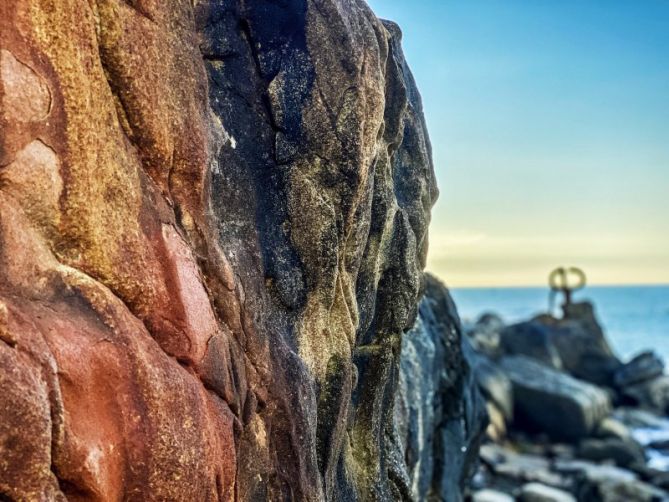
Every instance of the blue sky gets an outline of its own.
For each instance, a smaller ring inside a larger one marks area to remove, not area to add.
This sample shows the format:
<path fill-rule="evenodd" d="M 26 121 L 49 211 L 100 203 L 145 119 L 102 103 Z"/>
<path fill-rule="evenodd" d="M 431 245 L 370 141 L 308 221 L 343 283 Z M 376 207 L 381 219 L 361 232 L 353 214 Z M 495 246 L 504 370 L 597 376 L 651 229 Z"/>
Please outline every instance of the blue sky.
<path fill-rule="evenodd" d="M 477 0 L 372 0 L 368 2 L 380 17 L 396 21 L 402 27 L 404 49 L 423 97 L 441 195 L 433 213 L 429 267 L 449 283 L 456 286 L 543 284 L 550 269 L 558 264 L 583 266 L 593 283 L 669 283 L 669 43 L 669 1 Z"/>

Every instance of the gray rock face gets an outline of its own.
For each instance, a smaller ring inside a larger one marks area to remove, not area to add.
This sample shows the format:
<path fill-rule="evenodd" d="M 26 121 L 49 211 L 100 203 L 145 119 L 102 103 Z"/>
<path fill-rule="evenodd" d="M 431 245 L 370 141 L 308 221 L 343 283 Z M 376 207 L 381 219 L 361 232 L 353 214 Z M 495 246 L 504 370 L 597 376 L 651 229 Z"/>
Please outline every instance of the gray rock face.
<path fill-rule="evenodd" d="M 258 420 L 244 420 L 240 463 L 251 467 L 244 471 L 240 499 L 398 500 L 411 498 L 410 488 L 393 423 L 402 334 L 414 324 L 426 257 L 429 210 L 437 195 L 430 148 L 419 95 L 400 48 L 401 32 L 395 24 L 378 20 L 363 0 L 290 0 L 285 2 L 216 0 L 200 6 L 197 16 L 204 40 L 202 48 L 209 79 L 209 95 L 219 147 L 211 167 L 209 205 L 221 252 L 236 275 L 236 287 L 247 314 L 244 344 L 251 353 L 250 364 L 267 388 L 269 405 L 262 412 L 263 429 L 268 430 L 267 447 L 257 441 Z M 443 437 L 444 448 L 461 448 L 468 439 L 454 430 Z M 456 476 L 464 455 L 458 453 L 452 471 Z M 443 378 L 436 371 L 427 373 L 425 378 Z M 254 354 L 267 353 L 268 363 Z"/>
<path fill-rule="evenodd" d="M 528 483 L 522 487 L 518 497 L 519 502 L 576 502 L 576 499 L 568 492 L 538 483 Z"/>
<path fill-rule="evenodd" d="M 640 407 L 661 415 L 666 415 L 669 411 L 669 376 L 665 375 L 660 375 L 648 380 L 627 386 L 621 389 L 621 393 L 623 397 Z"/>
<path fill-rule="evenodd" d="M 472 471 L 485 425 L 485 405 L 472 375 L 462 347 L 463 339 L 458 315 L 448 291 L 434 278 L 428 275 L 425 295 L 422 299 L 416 324 L 403 338 L 400 366 L 400 390 L 395 407 L 395 429 L 401 449 L 398 453 L 399 458 L 406 459 L 408 490 L 416 500 L 425 500 L 429 497 L 447 501 L 462 501 L 465 480 Z"/>
<path fill-rule="evenodd" d="M 660 357 L 652 351 L 646 351 L 639 354 L 618 369 L 614 375 L 614 384 L 618 387 L 624 387 L 652 379 L 663 374 L 664 370 L 664 363 Z"/>
<path fill-rule="evenodd" d="M 557 473 L 551 470 L 551 463 L 546 457 L 537 455 L 518 453 L 504 448 L 495 444 L 484 444 L 480 450 L 482 460 L 495 475 L 509 479 L 513 485 L 524 484 L 528 482 L 536 482 L 553 486 L 560 486 L 564 484 L 563 478 Z"/>
<path fill-rule="evenodd" d="M 556 368 L 561 369 L 580 379 L 599 385 L 612 386 L 614 373 L 621 365 L 608 343 L 603 331 L 596 318 L 593 305 L 588 302 L 571 304 L 565 308 L 563 319 L 557 319 L 549 315 L 540 315 L 530 321 L 510 326 L 502 332 L 502 344 L 507 354 L 527 355 Z"/>
<path fill-rule="evenodd" d="M 630 428 L 644 428 L 661 430 L 669 428 L 669 420 L 660 417 L 650 412 L 636 408 L 626 407 L 618 407 L 612 417 L 621 422 L 626 426 Z"/>
<path fill-rule="evenodd" d="M 505 420 L 512 420 L 513 416 L 513 404 L 512 385 L 510 380 L 500 368 L 492 360 L 476 355 L 472 359 L 472 364 L 477 382 L 485 398 L 496 406 L 503 413 Z"/>
<path fill-rule="evenodd" d="M 472 496 L 472 502 L 514 502 L 514 497 L 500 491 L 489 489 L 485 489 L 475 492 Z"/>
<path fill-rule="evenodd" d="M 632 433 L 629 427 L 620 420 L 612 416 L 604 419 L 598 424 L 594 432 L 594 436 L 601 438 L 613 438 L 623 440 L 627 440 L 632 437 Z"/>
<path fill-rule="evenodd" d="M 538 322 L 530 321 L 509 326 L 501 331 L 501 347 L 504 352 L 509 355 L 521 355 L 533 358 L 551 367 L 558 369 L 562 368 L 562 362 L 553 342 L 550 330 L 545 326 Z"/>
<path fill-rule="evenodd" d="M 645 457 L 643 449 L 640 445 L 631 439 L 608 438 L 606 439 L 587 439 L 581 442 L 578 449 L 578 457 L 584 459 L 597 462 L 612 461 L 617 465 L 623 467 L 628 467 L 641 466 L 645 464 Z"/>
<path fill-rule="evenodd" d="M 669 494 L 658 488 L 639 480 L 636 474 L 630 471 L 609 465 L 600 465 L 584 461 L 561 461 L 556 463 L 556 469 L 560 471 L 581 474 L 575 489 L 579 500 L 588 501 L 593 500 L 605 502 L 626 502 L 630 501 L 641 502 L 658 502 L 668 500 Z"/>
<path fill-rule="evenodd" d="M 489 357 L 495 357 L 499 356 L 500 346 L 500 333 L 504 328 L 504 323 L 500 317 L 492 313 L 486 313 L 481 315 L 477 321 L 472 325 L 467 326 L 465 330 L 467 335 L 471 338 L 473 345 L 477 352 L 483 353 Z"/>
<path fill-rule="evenodd" d="M 610 410 L 610 402 L 607 394 L 598 388 L 585 382 L 574 379 L 568 375 L 546 367 L 530 358 L 519 356 L 512 356 L 501 359 L 500 365 L 512 382 L 514 398 L 514 419 L 525 427 L 546 433 L 556 439 L 575 440 L 588 436 L 600 420 L 607 416 Z"/>
<path fill-rule="evenodd" d="M 401 32 L 395 24 L 379 20 L 363 0 L 38 1 L 8 0 L 0 8 L 0 451 L 0 500 L 180 500 L 304 501 L 409 500 L 417 461 L 435 454 L 433 490 L 457 493 L 473 456 L 482 408 L 462 356 L 457 316 L 437 285 L 424 313 L 425 339 L 411 346 L 428 365 L 427 342 L 440 347 L 430 370 L 419 374 L 432 382 L 408 381 L 435 411 L 420 420 L 434 437 L 416 442 L 409 466 L 394 423 L 403 335 L 414 325 L 423 288 L 428 225 L 437 190 L 421 100 L 401 49 Z"/>

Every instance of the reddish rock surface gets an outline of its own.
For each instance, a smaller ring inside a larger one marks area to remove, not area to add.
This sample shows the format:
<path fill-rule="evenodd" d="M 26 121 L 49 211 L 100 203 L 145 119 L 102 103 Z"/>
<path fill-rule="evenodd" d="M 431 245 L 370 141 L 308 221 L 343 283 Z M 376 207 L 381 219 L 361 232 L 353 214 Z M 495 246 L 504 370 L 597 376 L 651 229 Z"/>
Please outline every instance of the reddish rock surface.
<path fill-rule="evenodd" d="M 401 52 L 399 28 L 381 21 L 360 0 L 227 1 L 7 0 L 0 5 L 0 496 L 4 500 L 364 500 L 411 498 L 410 478 L 393 430 L 402 334 L 412 326 L 420 297 L 430 208 L 437 195 L 420 99 Z"/>
<path fill-rule="evenodd" d="M 206 80 L 202 59 L 196 45 L 192 15 L 175 1 L 163 6 L 147 6 L 157 17 L 122 2 L 3 1 L 1 23 L 2 135 L 0 182 L 0 300 L 3 306 L 0 381 L 2 386 L 0 492 L 11 500 L 224 500 L 234 499 L 236 474 L 235 415 L 230 409 L 229 334 L 216 319 L 185 229 L 175 221 L 175 207 L 193 214 L 193 230 L 203 218 L 202 196 L 208 156 Z M 218 360 L 219 385 L 210 385 L 212 356 Z"/>

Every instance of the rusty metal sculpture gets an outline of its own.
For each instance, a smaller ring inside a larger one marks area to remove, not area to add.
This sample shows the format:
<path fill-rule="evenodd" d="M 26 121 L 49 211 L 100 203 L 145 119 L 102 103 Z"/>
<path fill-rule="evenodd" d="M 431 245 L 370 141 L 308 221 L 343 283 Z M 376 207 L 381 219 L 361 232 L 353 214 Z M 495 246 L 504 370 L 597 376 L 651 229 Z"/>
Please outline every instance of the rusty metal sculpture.
<path fill-rule="evenodd" d="M 560 267 L 553 270 L 549 275 L 549 285 L 551 289 L 549 304 L 549 311 L 552 312 L 556 295 L 561 292 L 564 296 L 563 310 L 567 306 L 571 305 L 573 292 L 584 288 L 586 284 L 586 275 L 580 268 L 574 267 Z M 575 282 L 571 282 L 570 278 L 575 278 Z"/>

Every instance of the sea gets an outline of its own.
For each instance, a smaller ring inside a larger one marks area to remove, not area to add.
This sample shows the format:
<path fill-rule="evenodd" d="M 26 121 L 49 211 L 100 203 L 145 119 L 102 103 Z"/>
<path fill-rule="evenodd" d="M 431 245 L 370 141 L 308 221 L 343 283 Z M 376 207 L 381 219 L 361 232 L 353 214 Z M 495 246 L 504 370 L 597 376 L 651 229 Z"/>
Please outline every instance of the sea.
<path fill-rule="evenodd" d="M 612 347 L 621 359 L 625 360 L 644 350 L 653 349 L 669 364 L 669 285 L 651 286 L 590 286 L 574 293 L 573 301 L 589 300 L 594 303 L 597 316 L 606 333 Z M 452 288 L 451 292 L 463 321 L 475 321 L 482 313 L 493 312 L 501 316 L 507 324 L 525 320 L 537 314 L 549 312 L 549 289 L 540 287 L 506 287 L 504 288 Z M 554 303 L 553 313 L 557 313 L 562 297 L 558 297 Z"/>

